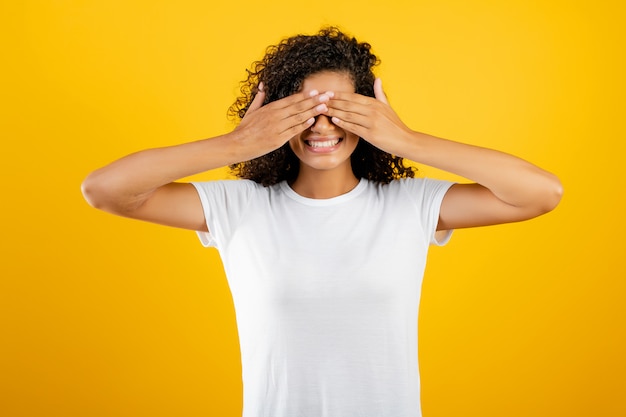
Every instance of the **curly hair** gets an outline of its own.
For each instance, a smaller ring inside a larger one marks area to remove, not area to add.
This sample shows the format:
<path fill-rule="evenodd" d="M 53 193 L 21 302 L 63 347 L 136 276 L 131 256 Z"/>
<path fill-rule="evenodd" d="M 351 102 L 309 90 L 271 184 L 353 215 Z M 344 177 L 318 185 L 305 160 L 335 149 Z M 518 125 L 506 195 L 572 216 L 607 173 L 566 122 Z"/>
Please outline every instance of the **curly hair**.
<path fill-rule="evenodd" d="M 283 40 L 278 44 L 267 48 L 264 58 L 253 63 L 246 80 L 241 83 L 241 95 L 229 109 L 228 115 L 241 121 L 258 91 L 258 86 L 262 81 L 266 95 L 264 104 L 289 96 L 301 90 L 303 82 L 308 76 L 324 71 L 332 71 L 348 74 L 353 82 L 356 93 L 374 98 L 373 86 L 375 79 L 373 68 L 381 62 L 371 51 L 371 44 L 358 42 L 354 37 L 350 37 L 335 27 L 322 28 L 316 35 L 297 35 Z M 265 186 L 273 185 L 285 180 L 291 182 L 297 178 L 300 162 L 287 142 L 282 147 L 255 159 L 230 165 L 231 172 L 238 177 L 252 180 Z M 351 164 L 354 175 L 358 178 L 365 178 L 372 181 L 386 184 L 395 179 L 414 177 L 416 168 L 405 165 L 403 158 L 392 155 L 377 148 L 361 138 L 351 157 Z"/>

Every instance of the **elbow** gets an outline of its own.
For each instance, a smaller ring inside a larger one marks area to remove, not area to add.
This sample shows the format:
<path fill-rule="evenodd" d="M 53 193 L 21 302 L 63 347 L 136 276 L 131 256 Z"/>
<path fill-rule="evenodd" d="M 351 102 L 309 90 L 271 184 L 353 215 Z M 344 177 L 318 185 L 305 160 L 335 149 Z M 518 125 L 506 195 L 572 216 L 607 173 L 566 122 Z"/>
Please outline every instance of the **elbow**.
<path fill-rule="evenodd" d="M 121 176 L 98 170 L 91 173 L 85 178 L 81 184 L 81 191 L 84 198 L 91 207 L 110 213 L 122 216 L 131 217 L 133 212 L 144 203 L 149 192 L 141 196 L 133 194 L 129 191 L 125 179 Z"/>
<path fill-rule="evenodd" d="M 564 192 L 563 186 L 559 178 L 552 174 L 551 173 L 542 192 L 540 210 L 542 215 L 553 210 L 557 207 L 561 200 Z"/>
<path fill-rule="evenodd" d="M 105 200 L 104 195 L 103 184 L 98 180 L 95 172 L 90 174 L 85 178 L 81 184 L 81 192 L 84 198 L 89 205 L 95 208 L 99 209 L 103 209 Z"/>
<path fill-rule="evenodd" d="M 111 181 L 97 171 L 94 171 L 87 176 L 83 181 L 81 185 L 81 191 L 84 198 L 89 205 L 97 209 L 109 212 L 116 212 L 118 204 L 116 196 L 117 194 Z"/>

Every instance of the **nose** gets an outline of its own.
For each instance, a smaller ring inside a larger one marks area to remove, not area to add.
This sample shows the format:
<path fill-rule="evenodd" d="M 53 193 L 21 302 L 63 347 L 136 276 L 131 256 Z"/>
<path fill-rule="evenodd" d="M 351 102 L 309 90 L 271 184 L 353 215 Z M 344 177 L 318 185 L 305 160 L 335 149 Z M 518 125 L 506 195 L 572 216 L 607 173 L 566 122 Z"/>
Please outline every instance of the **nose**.
<path fill-rule="evenodd" d="M 335 126 L 327 115 L 319 115 L 315 117 L 315 123 L 310 128 L 312 132 L 319 133 L 323 133 L 335 129 Z"/>

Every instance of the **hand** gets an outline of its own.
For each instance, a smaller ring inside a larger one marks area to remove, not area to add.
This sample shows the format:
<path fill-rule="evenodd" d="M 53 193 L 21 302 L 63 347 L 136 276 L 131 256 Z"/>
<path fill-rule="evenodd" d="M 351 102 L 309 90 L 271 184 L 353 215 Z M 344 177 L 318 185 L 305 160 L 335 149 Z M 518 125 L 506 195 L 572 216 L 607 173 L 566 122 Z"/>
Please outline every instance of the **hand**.
<path fill-rule="evenodd" d="M 328 111 L 327 103 L 330 97 L 326 94 L 321 94 L 317 91 L 312 91 L 308 94 L 298 93 L 273 102 L 266 105 L 262 105 L 266 95 L 262 82 L 258 91 L 242 120 L 235 130 L 248 152 L 254 154 L 250 159 L 266 154 L 280 147 L 293 137 L 297 135 L 312 125 L 318 115 Z"/>
<path fill-rule="evenodd" d="M 384 151 L 401 156 L 402 150 L 402 142 L 406 136 L 412 132 L 401 120 L 390 106 L 382 88 L 382 81 L 378 77 L 374 83 L 375 98 L 369 97 L 354 93 L 339 92 L 331 93 L 331 99 L 328 103 L 329 110 L 325 113 L 332 118 L 332 122 L 339 127 L 357 135 Z"/>

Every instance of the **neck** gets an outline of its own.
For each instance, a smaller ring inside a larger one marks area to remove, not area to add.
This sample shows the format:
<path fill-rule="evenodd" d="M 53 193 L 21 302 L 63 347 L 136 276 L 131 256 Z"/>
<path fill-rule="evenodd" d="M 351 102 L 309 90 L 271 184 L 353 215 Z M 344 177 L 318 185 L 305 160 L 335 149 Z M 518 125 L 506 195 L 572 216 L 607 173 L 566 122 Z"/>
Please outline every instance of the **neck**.
<path fill-rule="evenodd" d="M 331 170 L 325 171 L 313 170 L 307 167 L 301 165 L 299 174 L 295 181 L 290 185 L 295 192 L 304 197 L 316 199 L 326 199 L 336 197 L 347 193 L 356 187 L 360 180 L 352 172 L 351 167 L 347 170 Z"/>

